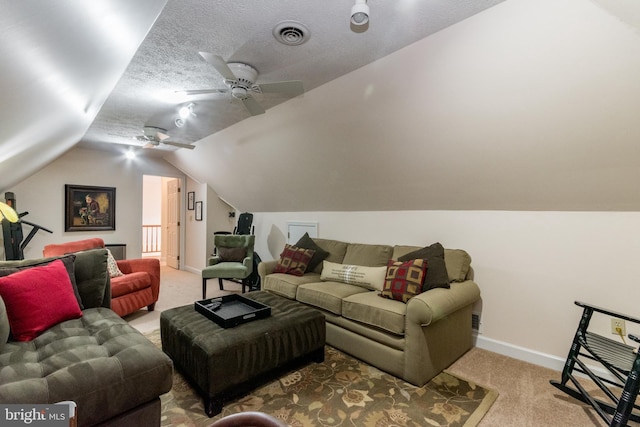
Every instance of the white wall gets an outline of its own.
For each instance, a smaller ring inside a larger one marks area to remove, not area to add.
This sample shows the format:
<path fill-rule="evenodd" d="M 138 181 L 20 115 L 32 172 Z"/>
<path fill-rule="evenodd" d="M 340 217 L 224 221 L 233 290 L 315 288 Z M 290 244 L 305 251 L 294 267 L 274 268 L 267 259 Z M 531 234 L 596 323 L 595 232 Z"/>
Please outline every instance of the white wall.
<path fill-rule="evenodd" d="M 347 242 L 424 245 L 439 241 L 446 247 L 465 249 L 471 256 L 476 280 L 482 292 L 482 310 L 479 346 L 561 370 L 581 313 L 574 301 L 579 300 L 633 315 L 637 313 L 638 282 L 636 270 L 640 253 L 640 213 L 587 212 L 429 211 L 397 211 L 393 212 L 353 212 L 255 213 L 256 249 L 263 260 L 277 259 L 286 242 L 286 221 L 318 221 L 319 237 L 342 240 Z M 609 327 L 607 318 L 600 326 L 608 335 Z"/>
<path fill-rule="evenodd" d="M 136 258 L 141 256 L 142 226 L 142 203 L 143 175 L 158 175 L 184 178 L 184 174 L 163 160 L 139 157 L 133 160 L 127 160 L 123 154 L 104 151 L 74 148 L 32 176 L 7 190 L 15 193 L 18 212 L 30 212 L 24 219 L 52 230 L 53 235 L 40 230 L 25 249 L 25 258 L 36 258 L 42 256 L 42 249 L 46 244 L 64 242 L 94 237 L 102 237 L 106 243 L 125 243 L 127 247 L 127 258 Z M 116 231 L 87 231 L 65 232 L 64 204 L 65 198 L 65 184 L 116 187 Z M 31 229 L 28 225 L 22 225 L 25 237 Z"/>

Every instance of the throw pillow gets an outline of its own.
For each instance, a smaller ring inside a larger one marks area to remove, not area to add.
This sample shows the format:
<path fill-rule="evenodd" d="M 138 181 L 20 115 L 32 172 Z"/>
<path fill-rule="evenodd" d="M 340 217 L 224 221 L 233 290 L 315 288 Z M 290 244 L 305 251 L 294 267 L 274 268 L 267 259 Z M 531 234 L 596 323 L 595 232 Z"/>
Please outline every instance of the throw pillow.
<path fill-rule="evenodd" d="M 309 263 L 315 252 L 315 251 L 309 249 L 301 248 L 291 245 L 285 244 L 285 248 L 281 254 L 278 262 L 273 272 L 289 274 L 297 276 L 302 276 L 305 272 Z"/>
<path fill-rule="evenodd" d="M 47 265 L 28 269 L 0 278 L 0 295 L 5 303 L 12 335 L 15 341 L 30 341 L 49 328 L 63 321 L 81 317 L 82 313 L 73 292 L 69 277 L 62 261 L 56 260 Z"/>
<path fill-rule="evenodd" d="M 224 262 L 242 262 L 247 254 L 247 249 L 244 247 L 218 247 L 217 251 L 221 261 Z"/>
<path fill-rule="evenodd" d="M 323 261 L 323 267 L 320 279 L 326 281 L 336 281 L 353 285 L 364 287 L 368 289 L 382 291 L 386 276 L 387 267 L 383 266 L 379 267 L 373 267 L 333 263 L 328 261 Z"/>
<path fill-rule="evenodd" d="M 388 264 L 386 278 L 383 290 L 379 295 L 385 298 L 401 301 L 405 303 L 414 296 L 422 293 L 422 289 L 427 269 L 427 261 L 423 259 L 417 259 L 404 262 L 390 260 Z"/>
<path fill-rule="evenodd" d="M 115 259 L 109 249 L 107 249 L 108 256 L 107 261 L 107 267 L 109 274 L 110 278 L 119 277 L 124 275 L 120 270 Z"/>
<path fill-rule="evenodd" d="M 49 264 L 57 259 L 61 260 L 69 276 L 71 284 L 74 294 L 81 309 L 84 309 L 77 285 L 75 274 L 75 266 L 76 254 L 68 254 L 58 258 L 41 260 L 31 260 L 21 261 L 20 265 L 16 265 L 11 267 L 4 267 L 0 268 L 0 277 L 2 277 L 24 270 L 38 266 L 43 266 Z"/>
<path fill-rule="evenodd" d="M 298 241 L 294 246 L 301 248 L 308 249 L 315 251 L 315 252 L 308 265 L 306 270 L 310 271 L 314 270 L 319 264 L 329 256 L 329 252 L 325 251 L 316 244 L 313 239 L 309 237 L 308 233 L 305 233 Z"/>
<path fill-rule="evenodd" d="M 400 257 L 398 257 L 398 261 L 408 261 L 416 259 L 426 259 L 428 263 L 428 268 L 423 286 L 423 291 L 435 288 L 450 288 L 450 284 L 449 277 L 444 258 L 444 247 L 438 242 L 428 246 L 417 250 Z"/>

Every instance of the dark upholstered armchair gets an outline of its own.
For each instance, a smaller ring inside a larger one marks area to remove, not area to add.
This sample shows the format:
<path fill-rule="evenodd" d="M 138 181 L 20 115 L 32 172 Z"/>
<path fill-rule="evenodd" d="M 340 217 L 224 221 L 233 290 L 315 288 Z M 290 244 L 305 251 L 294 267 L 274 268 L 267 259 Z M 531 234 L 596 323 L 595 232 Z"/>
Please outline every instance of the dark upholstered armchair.
<path fill-rule="evenodd" d="M 245 293 L 245 287 L 248 285 L 247 280 L 253 271 L 253 264 L 255 235 L 234 235 L 216 234 L 214 237 L 214 243 L 216 250 L 216 255 L 209 258 L 207 267 L 202 270 L 202 281 L 203 299 L 206 299 L 206 284 L 208 279 L 218 278 L 220 290 L 223 290 L 223 279 L 233 279 L 242 281 L 242 292 Z"/>

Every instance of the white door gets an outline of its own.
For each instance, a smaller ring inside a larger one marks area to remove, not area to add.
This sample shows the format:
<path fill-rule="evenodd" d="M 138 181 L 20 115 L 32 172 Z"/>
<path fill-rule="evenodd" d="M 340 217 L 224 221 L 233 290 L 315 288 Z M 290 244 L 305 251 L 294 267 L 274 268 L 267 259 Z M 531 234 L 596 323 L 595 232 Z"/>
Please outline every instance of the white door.
<path fill-rule="evenodd" d="M 180 194 L 179 179 L 172 179 L 167 182 L 167 231 L 166 235 L 167 239 L 166 249 L 167 247 L 166 262 L 167 266 L 177 269 L 179 268 L 179 243 L 180 209 L 181 203 Z"/>

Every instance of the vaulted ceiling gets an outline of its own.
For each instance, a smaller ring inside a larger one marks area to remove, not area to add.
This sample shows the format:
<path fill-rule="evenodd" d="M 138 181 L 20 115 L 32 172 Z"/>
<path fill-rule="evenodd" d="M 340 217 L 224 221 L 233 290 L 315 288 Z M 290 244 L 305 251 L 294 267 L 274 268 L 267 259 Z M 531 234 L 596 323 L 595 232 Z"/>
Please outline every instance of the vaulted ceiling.
<path fill-rule="evenodd" d="M 46 2 L 0 0 L 3 12 L 0 16 L 0 117 L 0 171 L 0 190 L 8 189 L 74 146 L 113 150 L 134 149 L 138 154 L 161 156 L 193 178 L 208 185 L 238 209 L 257 211 L 442 209 L 640 210 L 640 155 L 637 113 L 640 108 L 640 7 L 635 0 L 485 0 L 369 2 L 371 22 L 363 29 L 348 24 L 352 0 L 303 1 L 117 0 L 106 2 L 64 1 Z M 176 91 L 188 89 L 226 88 L 219 70 L 199 55 L 201 51 L 219 55 L 224 61 L 246 63 L 258 70 L 257 83 L 300 80 L 306 92 L 302 96 L 274 93 L 254 94 L 266 113 L 253 117 L 240 101 L 224 93 L 185 96 Z M 163 145 L 143 151 L 144 142 L 136 139 L 146 125 L 164 129 L 173 141 L 195 145 L 194 151 Z M 306 42 L 292 46 L 277 41 L 273 31 L 282 22 L 305 31 Z M 193 102 L 193 116 L 177 127 L 178 108 Z"/>

